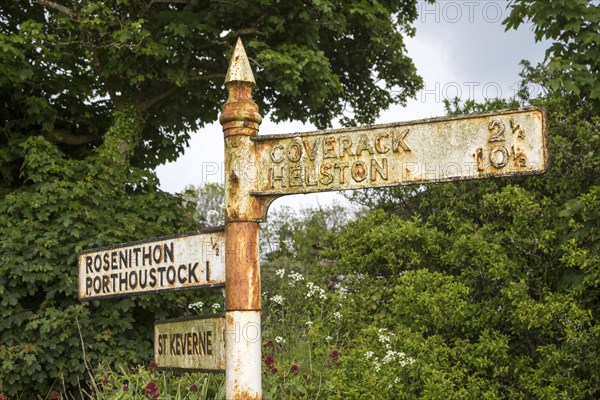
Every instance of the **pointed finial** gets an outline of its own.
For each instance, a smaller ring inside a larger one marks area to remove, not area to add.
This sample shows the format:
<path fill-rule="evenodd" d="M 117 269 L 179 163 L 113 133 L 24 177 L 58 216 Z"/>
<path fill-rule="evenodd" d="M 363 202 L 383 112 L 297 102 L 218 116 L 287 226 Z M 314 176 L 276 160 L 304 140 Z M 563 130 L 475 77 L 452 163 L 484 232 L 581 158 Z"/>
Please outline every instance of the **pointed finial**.
<path fill-rule="evenodd" d="M 225 84 L 232 82 L 243 82 L 251 84 L 253 87 L 256 83 L 244 47 L 240 38 L 238 38 L 225 79 Z"/>

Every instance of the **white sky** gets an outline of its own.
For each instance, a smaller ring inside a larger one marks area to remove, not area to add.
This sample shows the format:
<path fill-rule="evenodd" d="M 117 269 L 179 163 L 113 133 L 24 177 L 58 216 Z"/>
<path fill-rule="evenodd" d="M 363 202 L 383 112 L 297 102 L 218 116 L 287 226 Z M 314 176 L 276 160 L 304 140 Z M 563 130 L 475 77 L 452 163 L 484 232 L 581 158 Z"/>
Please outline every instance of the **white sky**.
<path fill-rule="evenodd" d="M 415 99 L 409 100 L 406 107 L 393 107 L 383 112 L 376 123 L 398 122 L 426 118 L 444 116 L 443 99 L 458 96 L 464 100 L 471 98 L 478 100 L 498 97 L 511 98 L 519 87 L 521 67 L 518 63 L 525 58 L 535 64 L 542 60 L 547 44 L 535 43 L 531 25 L 522 25 L 519 30 L 505 32 L 502 22 L 508 15 L 506 0 L 484 0 L 480 1 L 460 0 L 438 0 L 437 4 L 418 2 L 419 16 L 415 23 L 416 31 L 415 37 L 407 39 L 407 50 L 424 82 L 424 88 Z M 182 191 L 185 186 L 213 182 L 222 182 L 222 170 L 224 155 L 222 129 L 216 121 L 192 135 L 189 148 L 174 162 L 158 167 L 157 172 L 162 189 L 173 193 Z M 334 192 L 286 196 L 275 200 L 270 210 L 286 205 L 298 209 L 302 207 L 329 204 L 335 201 L 348 204 L 342 196 Z M 278 134 L 316 130 L 313 125 L 298 123 L 273 123 L 266 115 L 260 127 L 260 134 Z M 530 87 L 530 91 L 535 94 L 537 87 Z"/>

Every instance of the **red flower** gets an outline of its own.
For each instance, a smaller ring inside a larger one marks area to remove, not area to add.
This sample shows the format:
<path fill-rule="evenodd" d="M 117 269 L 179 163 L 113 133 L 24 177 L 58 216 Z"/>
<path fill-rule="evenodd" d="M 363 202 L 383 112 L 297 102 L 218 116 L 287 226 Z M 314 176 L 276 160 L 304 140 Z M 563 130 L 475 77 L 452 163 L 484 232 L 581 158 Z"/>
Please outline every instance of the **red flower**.
<path fill-rule="evenodd" d="M 148 366 L 148 370 L 151 372 L 155 370 L 157 367 L 157 365 L 155 361 L 151 361 Z"/>
<path fill-rule="evenodd" d="M 0 394 L 0 400 L 8 400 L 8 397 L 1 393 Z"/>
<path fill-rule="evenodd" d="M 275 346 L 274 342 L 271 340 L 269 340 L 266 345 L 267 347 L 272 348 Z"/>
<path fill-rule="evenodd" d="M 265 357 L 264 362 L 267 365 L 265 366 L 272 367 L 275 363 L 276 361 L 274 356 L 270 355 Z"/>
<path fill-rule="evenodd" d="M 278 372 L 278 369 L 276 367 L 272 367 L 274 368 L 271 368 L 271 373 L 274 374 Z"/>
<path fill-rule="evenodd" d="M 129 388 L 127 384 L 123 386 L 122 390 L 125 392 L 129 391 Z"/>
<path fill-rule="evenodd" d="M 192 384 L 189 389 L 190 392 L 197 392 L 198 390 L 198 386 L 196 384 Z"/>
<path fill-rule="evenodd" d="M 107 377 L 104 377 L 103 382 L 102 380 L 103 385 L 107 385 L 109 382 L 109 381 Z"/>
<path fill-rule="evenodd" d="M 54 400 L 55 399 L 62 399 L 62 396 L 60 392 L 56 391 L 52 391 L 50 397 L 50 399 Z"/>
<path fill-rule="evenodd" d="M 157 400 L 160 396 L 160 392 L 156 383 L 152 381 L 148 382 L 145 388 L 146 397 L 153 400 Z"/>
<path fill-rule="evenodd" d="M 290 366 L 290 372 L 293 373 L 297 373 L 300 369 L 300 367 L 296 364 L 295 363 Z"/>
<path fill-rule="evenodd" d="M 335 361 L 337 361 L 340 355 L 339 351 L 337 350 L 332 350 L 329 356 Z"/>

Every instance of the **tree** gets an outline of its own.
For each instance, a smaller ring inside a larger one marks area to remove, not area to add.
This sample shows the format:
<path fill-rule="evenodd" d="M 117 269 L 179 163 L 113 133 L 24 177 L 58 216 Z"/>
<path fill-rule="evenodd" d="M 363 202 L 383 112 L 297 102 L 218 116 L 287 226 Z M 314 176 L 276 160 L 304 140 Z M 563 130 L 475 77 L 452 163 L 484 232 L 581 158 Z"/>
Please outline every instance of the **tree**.
<path fill-rule="evenodd" d="M 139 141 L 133 156 L 134 165 L 153 167 L 167 160 L 174 160 L 183 149 L 192 131 L 217 119 L 219 108 L 225 100 L 225 91 L 221 88 L 234 39 L 242 36 L 259 81 L 255 96 L 264 114 L 271 113 L 271 118 L 310 121 L 321 127 L 328 125 L 350 107 L 354 113 L 352 120 L 369 123 L 390 104 L 402 103 L 423 85 L 406 53 L 403 36 L 414 34 L 410 24 L 416 17 L 416 1 L 365 3 L 360 1 L 299 3 L 273 1 L 199 2 L 195 0 L 121 1 L 28 0 L 23 2 L 4 2 L 0 7 L 3 17 L 1 25 L 3 52 L 1 56 L 2 118 L 3 178 L 18 183 L 19 160 L 23 157 L 18 146 L 27 136 L 41 134 L 71 155 L 82 157 L 98 146 L 114 119 L 114 113 L 129 107 L 138 119 Z"/>
<path fill-rule="evenodd" d="M 354 321 L 365 321 L 362 329 L 357 329 L 351 344 L 351 359 L 364 365 L 360 377 L 357 370 L 346 369 L 341 386 L 347 385 L 349 394 L 368 396 L 368 391 L 352 385 L 354 381 L 370 382 L 369 391 L 376 387 L 379 398 L 410 399 L 508 398 L 512 399 L 545 398 L 591 399 L 599 397 L 600 317 L 600 253 L 599 242 L 600 178 L 598 84 L 598 8 L 590 1 L 557 2 L 514 0 L 506 28 L 515 27 L 530 19 L 537 37 L 553 39 L 544 63 L 534 68 L 525 62 L 524 85 L 534 79 L 545 87 L 548 95 L 535 99 L 523 98 L 530 104 L 548 109 L 550 169 L 540 176 L 426 185 L 416 188 L 397 188 L 378 191 L 376 197 L 362 193 L 352 197 L 374 208 L 364 220 L 354 221 L 322 255 L 334 261 L 331 276 L 343 275 L 356 301 Z M 449 115 L 514 107 L 516 99 L 497 100 L 483 104 L 448 102 Z M 395 350 L 412 357 L 412 362 L 385 362 L 372 354 L 394 338 Z"/>
<path fill-rule="evenodd" d="M 219 183 L 208 183 L 197 187 L 190 185 L 185 188 L 183 194 L 184 198 L 188 201 L 196 204 L 196 213 L 195 217 L 202 228 L 209 228 L 224 225 L 224 207 L 225 195 L 224 186 Z"/>
<path fill-rule="evenodd" d="M 320 127 L 329 126 L 334 118 L 342 117 L 344 121 L 371 122 L 387 105 L 403 102 L 423 85 L 405 51 L 403 37 L 414 33 L 410 25 L 416 16 L 416 1 L 348 2 L 215 1 L 179 0 L 29 0 L 0 3 L 0 217 L 2 234 L 0 276 L 2 319 L 0 326 L 2 366 L 0 388 L 27 397 L 46 393 L 52 385 L 74 387 L 85 376 L 77 320 L 91 365 L 101 359 L 127 361 L 149 357 L 152 320 L 181 314 L 189 295 L 175 294 L 80 304 L 75 297 L 76 255 L 79 250 L 197 229 L 190 210 L 183 199 L 160 191 L 152 169 L 182 152 L 192 131 L 215 119 L 227 93 L 222 87 L 229 55 L 238 36 L 242 37 L 259 81 L 255 96 L 261 108 L 275 120 L 294 119 L 313 122 Z"/>
<path fill-rule="evenodd" d="M 532 22 L 536 41 L 547 40 L 553 41 L 546 52 L 544 61 L 536 67 L 532 67 L 529 62 L 525 62 L 527 80 L 541 84 L 547 89 L 569 98 L 578 105 L 589 104 L 595 113 L 600 112 L 600 83 L 597 78 L 600 74 L 600 8 L 597 0 L 578 0 L 559 2 L 532 0 L 512 0 L 509 15 L 503 22 L 507 29 L 516 29 L 523 23 Z"/>

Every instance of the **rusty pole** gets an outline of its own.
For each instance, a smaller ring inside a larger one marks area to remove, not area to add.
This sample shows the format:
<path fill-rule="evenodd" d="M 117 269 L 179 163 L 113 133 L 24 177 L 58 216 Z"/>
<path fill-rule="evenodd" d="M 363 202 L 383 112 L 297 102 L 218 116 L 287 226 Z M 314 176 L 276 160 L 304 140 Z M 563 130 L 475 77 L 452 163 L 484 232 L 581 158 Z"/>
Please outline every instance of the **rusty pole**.
<path fill-rule="evenodd" d="M 223 105 L 220 120 L 223 129 L 225 144 L 225 234 L 226 252 L 225 256 L 226 276 L 226 396 L 227 400 L 262 400 L 261 363 L 261 308 L 260 275 L 258 240 L 258 221 L 262 213 L 262 207 L 259 201 L 251 195 L 252 175 L 255 153 L 252 137 L 257 135 L 261 117 L 251 95 L 255 82 L 242 42 L 238 39 L 226 77 L 225 84 L 229 93 L 227 102 Z"/>

